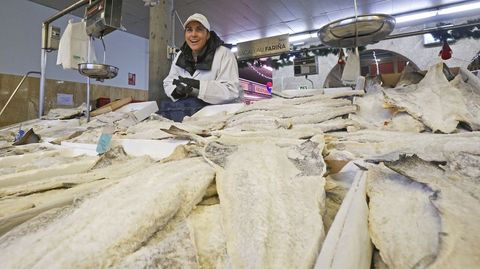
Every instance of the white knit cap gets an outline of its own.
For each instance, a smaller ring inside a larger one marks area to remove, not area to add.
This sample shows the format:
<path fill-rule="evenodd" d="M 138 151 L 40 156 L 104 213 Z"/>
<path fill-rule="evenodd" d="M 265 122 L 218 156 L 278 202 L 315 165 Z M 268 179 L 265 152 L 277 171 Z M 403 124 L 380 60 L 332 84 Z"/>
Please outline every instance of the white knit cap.
<path fill-rule="evenodd" d="M 195 13 L 188 18 L 183 25 L 184 29 L 187 25 L 187 24 L 191 22 L 192 21 L 196 21 L 200 23 L 209 31 L 210 31 L 210 25 L 207 19 L 204 15 L 197 13 Z"/>

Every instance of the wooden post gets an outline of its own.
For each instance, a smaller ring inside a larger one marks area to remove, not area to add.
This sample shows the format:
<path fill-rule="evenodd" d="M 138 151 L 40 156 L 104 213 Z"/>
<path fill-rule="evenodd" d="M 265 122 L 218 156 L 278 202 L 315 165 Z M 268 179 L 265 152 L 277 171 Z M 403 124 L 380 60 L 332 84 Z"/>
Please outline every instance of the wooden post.
<path fill-rule="evenodd" d="M 171 62 L 167 57 L 167 47 L 171 31 L 169 26 L 172 1 L 162 0 L 155 6 L 150 8 L 149 29 L 150 29 L 149 40 L 149 78 L 148 99 L 151 101 L 156 101 L 160 108 L 160 102 L 169 98 L 165 94 L 163 87 L 163 80 L 169 73 Z"/>

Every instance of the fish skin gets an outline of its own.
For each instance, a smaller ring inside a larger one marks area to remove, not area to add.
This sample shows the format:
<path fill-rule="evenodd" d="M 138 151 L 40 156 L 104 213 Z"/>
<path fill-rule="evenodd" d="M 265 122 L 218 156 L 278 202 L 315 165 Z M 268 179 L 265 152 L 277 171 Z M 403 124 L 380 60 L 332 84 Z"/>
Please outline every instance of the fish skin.
<path fill-rule="evenodd" d="M 431 188 L 436 194 L 431 200 L 433 204 L 438 210 L 441 221 L 441 231 L 439 234 L 439 251 L 435 260 L 428 268 L 477 268 L 480 263 L 480 219 L 480 199 L 479 195 L 480 191 L 480 187 L 478 183 L 478 178 L 465 177 L 459 170 L 452 170 L 447 166 L 441 167 L 437 164 L 423 160 L 415 156 L 401 158 L 397 161 L 384 163 L 387 167 L 418 182 L 425 184 Z"/>

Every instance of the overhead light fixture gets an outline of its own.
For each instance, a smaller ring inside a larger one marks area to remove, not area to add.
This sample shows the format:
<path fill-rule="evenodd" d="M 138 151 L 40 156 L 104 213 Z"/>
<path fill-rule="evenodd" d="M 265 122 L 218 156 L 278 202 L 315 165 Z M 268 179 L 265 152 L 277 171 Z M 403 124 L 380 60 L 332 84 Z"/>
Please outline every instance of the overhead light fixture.
<path fill-rule="evenodd" d="M 289 36 L 289 41 L 290 43 L 299 41 L 311 38 L 315 38 L 316 36 L 316 34 L 314 33 L 309 33 L 305 34 L 301 34 L 293 35 Z"/>
<path fill-rule="evenodd" d="M 471 11 L 476 9 L 480 9 L 480 2 L 476 2 L 478 3 L 463 4 L 447 7 L 441 8 L 437 10 L 433 10 L 420 12 L 412 13 L 396 16 L 395 15 L 396 23 L 400 23 L 414 21 L 437 16 L 438 15 L 444 15 L 463 12 L 467 11 Z"/>
<path fill-rule="evenodd" d="M 436 16 L 438 12 L 439 11 L 425 11 L 427 12 L 422 12 L 410 14 L 405 15 L 397 16 L 395 18 L 396 23 L 400 23 L 418 20 Z"/>
<path fill-rule="evenodd" d="M 444 15 L 453 13 L 457 13 L 466 11 L 470 11 L 475 9 L 479 9 L 480 7 L 480 2 L 476 2 L 478 3 L 466 4 L 461 5 L 445 8 L 441 9 L 438 11 L 438 15 Z"/>

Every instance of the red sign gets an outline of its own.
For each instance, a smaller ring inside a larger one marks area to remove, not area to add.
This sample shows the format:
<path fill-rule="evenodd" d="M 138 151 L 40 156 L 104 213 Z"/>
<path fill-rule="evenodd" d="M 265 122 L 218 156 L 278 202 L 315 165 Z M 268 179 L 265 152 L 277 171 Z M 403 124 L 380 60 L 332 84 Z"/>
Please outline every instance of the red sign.
<path fill-rule="evenodd" d="M 132 73 L 128 73 L 128 85 L 135 85 L 136 78 L 136 74 Z"/>

